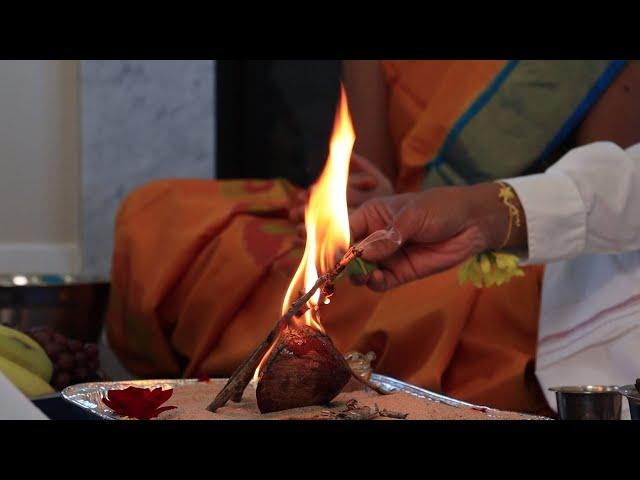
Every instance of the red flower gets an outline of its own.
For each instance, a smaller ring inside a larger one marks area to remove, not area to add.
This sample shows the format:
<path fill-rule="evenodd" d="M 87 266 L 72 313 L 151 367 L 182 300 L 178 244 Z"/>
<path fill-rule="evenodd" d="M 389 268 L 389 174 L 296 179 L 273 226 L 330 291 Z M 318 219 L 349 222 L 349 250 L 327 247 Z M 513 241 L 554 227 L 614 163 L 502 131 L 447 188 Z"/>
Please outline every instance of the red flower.
<path fill-rule="evenodd" d="M 209 383 L 210 383 L 210 377 L 205 373 L 201 373 L 198 377 L 198 382 Z"/>
<path fill-rule="evenodd" d="M 129 387 L 123 390 L 108 390 L 106 397 L 102 397 L 102 402 L 114 411 L 117 415 L 140 419 L 149 419 L 154 418 L 164 411 L 177 408 L 176 406 L 167 406 L 159 408 L 161 404 L 165 403 L 172 395 L 173 389 L 162 390 L 161 386 L 152 390 L 144 388 Z"/>

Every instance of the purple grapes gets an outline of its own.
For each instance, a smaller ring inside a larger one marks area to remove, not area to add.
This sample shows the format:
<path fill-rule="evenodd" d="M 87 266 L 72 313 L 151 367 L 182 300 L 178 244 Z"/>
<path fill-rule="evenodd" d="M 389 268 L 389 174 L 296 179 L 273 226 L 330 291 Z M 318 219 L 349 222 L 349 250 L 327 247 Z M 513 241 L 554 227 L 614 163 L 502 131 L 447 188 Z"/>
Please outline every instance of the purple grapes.
<path fill-rule="evenodd" d="M 48 326 L 27 329 L 25 333 L 33 338 L 42 346 L 53 363 L 54 367 L 51 383 L 56 390 L 61 390 L 72 384 L 93 381 L 99 381 L 103 379 L 99 369 L 99 347 L 93 343 L 83 343 L 78 340 L 69 338 L 53 330 Z"/>

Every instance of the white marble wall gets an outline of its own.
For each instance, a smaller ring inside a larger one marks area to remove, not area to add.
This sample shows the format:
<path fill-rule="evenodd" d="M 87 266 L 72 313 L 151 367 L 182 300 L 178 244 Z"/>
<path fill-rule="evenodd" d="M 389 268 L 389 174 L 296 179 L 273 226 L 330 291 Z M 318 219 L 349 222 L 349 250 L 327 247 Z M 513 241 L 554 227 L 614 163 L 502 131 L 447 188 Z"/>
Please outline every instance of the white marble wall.
<path fill-rule="evenodd" d="M 174 177 L 211 178 L 215 177 L 215 61 L 167 61 L 163 60 L 133 61 L 82 61 L 80 74 L 81 90 L 81 136 L 82 140 L 81 161 L 82 183 L 81 199 L 82 211 L 80 222 L 82 242 L 83 274 L 107 276 L 110 268 L 115 213 L 122 198 L 133 188 L 154 179 Z"/>

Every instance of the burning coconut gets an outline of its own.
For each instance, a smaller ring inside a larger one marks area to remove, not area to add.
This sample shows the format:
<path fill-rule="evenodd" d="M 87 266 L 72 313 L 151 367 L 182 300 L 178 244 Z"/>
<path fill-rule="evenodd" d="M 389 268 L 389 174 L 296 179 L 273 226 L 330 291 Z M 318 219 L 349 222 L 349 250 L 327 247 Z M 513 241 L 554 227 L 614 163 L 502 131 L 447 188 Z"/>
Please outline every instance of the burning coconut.
<path fill-rule="evenodd" d="M 324 330 L 320 317 L 321 305 L 329 303 L 334 290 L 334 282 L 350 262 L 358 257 L 369 243 L 382 239 L 397 241 L 394 236 L 395 230 L 377 232 L 357 245 L 351 245 L 346 195 L 349 164 L 355 137 L 344 91 L 341 88 L 341 96 L 335 119 L 327 163 L 317 183 L 312 187 L 309 202 L 305 211 L 306 245 L 302 259 L 283 301 L 282 316 L 265 339 L 245 362 L 241 364 L 207 409 L 214 412 L 231 400 L 238 402 L 251 379 L 257 380 L 257 404 L 262 413 L 298 407 L 328 403 L 345 387 L 351 376 L 381 394 L 386 393 L 353 372 Z M 335 260 L 341 252 L 346 252 L 336 264 Z M 299 292 L 306 292 L 295 300 L 294 296 Z"/>

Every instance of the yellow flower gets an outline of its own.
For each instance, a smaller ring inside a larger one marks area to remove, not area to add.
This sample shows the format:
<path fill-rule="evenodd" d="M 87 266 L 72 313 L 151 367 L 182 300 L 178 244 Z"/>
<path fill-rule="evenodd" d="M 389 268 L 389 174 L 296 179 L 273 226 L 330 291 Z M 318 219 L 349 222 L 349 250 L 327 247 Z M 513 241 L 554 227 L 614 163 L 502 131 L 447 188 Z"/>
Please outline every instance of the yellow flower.
<path fill-rule="evenodd" d="M 524 276 L 524 271 L 519 268 L 517 256 L 498 252 L 488 251 L 477 255 L 465 263 L 458 272 L 458 278 L 460 285 L 469 280 L 478 288 L 489 287 L 495 285 L 499 286 L 510 281 L 514 276 Z"/>
<path fill-rule="evenodd" d="M 491 269 L 491 263 L 487 255 L 481 255 L 480 262 L 482 273 L 486 275 L 490 273 Z"/>
<path fill-rule="evenodd" d="M 482 273 L 479 266 L 477 262 L 472 262 L 469 269 L 469 278 L 474 285 L 478 288 L 482 288 Z"/>
<path fill-rule="evenodd" d="M 504 254 L 496 254 L 496 261 L 497 267 L 503 270 L 517 269 L 518 265 L 518 257 L 514 255 Z"/>
<path fill-rule="evenodd" d="M 468 273 L 471 263 L 470 261 L 464 263 L 462 267 L 458 270 L 458 278 L 459 284 L 463 284 L 468 278 Z"/>

